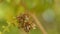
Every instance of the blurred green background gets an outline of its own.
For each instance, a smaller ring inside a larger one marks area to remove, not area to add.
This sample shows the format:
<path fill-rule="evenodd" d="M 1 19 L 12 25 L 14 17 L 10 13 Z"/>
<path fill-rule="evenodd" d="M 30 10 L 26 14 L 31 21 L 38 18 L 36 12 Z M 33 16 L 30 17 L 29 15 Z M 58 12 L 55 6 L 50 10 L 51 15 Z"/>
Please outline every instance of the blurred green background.
<path fill-rule="evenodd" d="M 16 16 L 17 15 L 25 11 L 25 9 L 29 10 L 30 12 L 33 12 L 36 13 L 36 16 L 40 22 L 41 22 L 44 28 L 45 28 L 48 34 L 60 34 L 60 23 L 59 22 L 60 22 L 60 11 L 59 11 L 59 6 L 58 6 L 59 4 L 55 4 L 55 1 L 54 0 L 0 0 L 0 34 L 21 34 L 21 33 L 19 33 L 18 29 L 19 30 L 17 26 L 14 26 L 13 24 L 10 23 L 15 23 L 17 25 L 17 22 L 15 18 Z M 39 28 L 36 29 L 35 30 L 32 30 L 30 31 L 30 34 L 42 34 L 42 31 L 39 30 Z M 57 5 L 57 8 L 54 6 Z M 57 0 L 58 1 L 58 0 Z M 57 8 L 58 8 L 58 9 Z M 59 14 L 58 14 L 59 13 Z"/>

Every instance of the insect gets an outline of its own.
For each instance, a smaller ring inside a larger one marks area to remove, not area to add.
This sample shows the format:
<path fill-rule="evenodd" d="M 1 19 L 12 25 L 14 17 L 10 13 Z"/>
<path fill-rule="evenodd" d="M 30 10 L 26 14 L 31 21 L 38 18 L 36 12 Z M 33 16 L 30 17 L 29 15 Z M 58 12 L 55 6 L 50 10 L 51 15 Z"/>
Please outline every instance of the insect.
<path fill-rule="evenodd" d="M 29 19 L 31 19 L 30 15 L 29 15 L 25 13 L 26 14 L 22 14 L 17 17 L 17 18 L 19 24 L 18 28 L 20 28 L 24 29 L 25 32 L 29 32 L 29 31 L 36 26 L 32 25 L 35 23 L 31 23 L 33 22 Z M 33 28 L 33 26 L 34 26 L 34 27 Z"/>

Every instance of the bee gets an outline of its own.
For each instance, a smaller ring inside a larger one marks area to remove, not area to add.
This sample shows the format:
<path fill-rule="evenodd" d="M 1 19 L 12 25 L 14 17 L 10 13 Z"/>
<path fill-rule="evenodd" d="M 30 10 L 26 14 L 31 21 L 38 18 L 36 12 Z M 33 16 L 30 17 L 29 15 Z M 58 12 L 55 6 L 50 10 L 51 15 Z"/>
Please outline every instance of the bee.
<path fill-rule="evenodd" d="M 30 19 L 31 18 L 28 14 L 24 13 L 26 14 L 22 14 L 17 17 L 17 20 L 19 24 L 18 28 L 20 28 L 24 29 L 25 32 L 29 32 L 33 27 L 33 25 L 31 24 L 33 24 Z"/>

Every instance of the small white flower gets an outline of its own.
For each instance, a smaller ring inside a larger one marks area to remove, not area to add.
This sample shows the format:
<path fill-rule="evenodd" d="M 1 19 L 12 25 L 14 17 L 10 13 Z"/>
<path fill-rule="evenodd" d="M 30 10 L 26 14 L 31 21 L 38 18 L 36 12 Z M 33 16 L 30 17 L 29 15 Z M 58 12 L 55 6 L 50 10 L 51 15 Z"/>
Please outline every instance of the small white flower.
<path fill-rule="evenodd" d="M 36 29 L 36 25 L 34 24 L 32 24 L 32 28 L 35 29 Z"/>
<path fill-rule="evenodd" d="M 32 23 L 32 27 L 35 27 L 37 25 L 33 24 Z"/>
<path fill-rule="evenodd" d="M 27 18 L 26 16 L 26 20 L 29 20 L 28 16 Z"/>
<path fill-rule="evenodd" d="M 36 29 L 36 27 L 33 27 L 33 29 Z"/>

